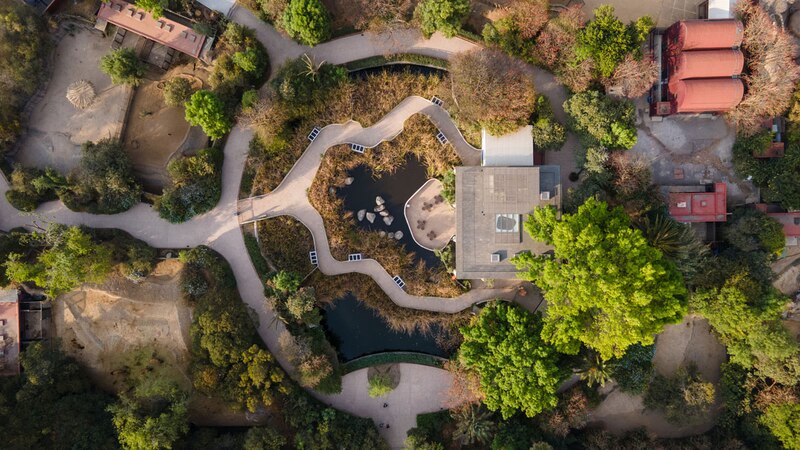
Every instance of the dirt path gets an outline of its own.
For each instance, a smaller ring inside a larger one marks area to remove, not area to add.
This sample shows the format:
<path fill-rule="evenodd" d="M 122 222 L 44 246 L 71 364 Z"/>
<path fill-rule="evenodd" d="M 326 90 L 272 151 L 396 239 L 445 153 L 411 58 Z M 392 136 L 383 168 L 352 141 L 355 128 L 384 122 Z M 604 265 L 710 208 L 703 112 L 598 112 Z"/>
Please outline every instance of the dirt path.
<path fill-rule="evenodd" d="M 118 389 L 123 378 L 121 372 L 131 354 L 144 349 L 152 349 L 177 369 L 184 382 L 188 384 L 189 342 L 189 328 L 191 321 L 191 308 L 183 299 L 179 289 L 178 276 L 182 266 L 178 261 L 162 261 L 149 278 L 137 284 L 118 275 L 114 275 L 101 285 L 86 285 L 77 290 L 61 296 L 53 304 L 54 324 L 57 336 L 62 340 L 66 352 L 80 361 L 90 369 L 90 374 L 102 388 L 109 390 Z"/>
<path fill-rule="evenodd" d="M 680 367 L 684 367 L 691 363 L 696 365 L 703 379 L 718 385 L 720 374 L 720 365 L 728 358 L 725 349 L 713 334 L 707 321 L 697 317 L 687 316 L 682 323 L 668 326 L 658 335 L 656 343 L 656 353 L 653 361 L 655 369 L 662 375 L 670 376 Z M 641 395 L 635 396 L 620 391 L 612 387 L 612 391 L 599 406 L 591 414 L 591 421 L 602 423 L 607 430 L 619 434 L 641 427 L 659 437 L 674 438 L 699 434 L 709 430 L 714 426 L 721 409 L 719 398 L 716 406 L 700 420 L 690 424 L 678 425 L 668 422 L 662 412 L 645 409 Z"/>

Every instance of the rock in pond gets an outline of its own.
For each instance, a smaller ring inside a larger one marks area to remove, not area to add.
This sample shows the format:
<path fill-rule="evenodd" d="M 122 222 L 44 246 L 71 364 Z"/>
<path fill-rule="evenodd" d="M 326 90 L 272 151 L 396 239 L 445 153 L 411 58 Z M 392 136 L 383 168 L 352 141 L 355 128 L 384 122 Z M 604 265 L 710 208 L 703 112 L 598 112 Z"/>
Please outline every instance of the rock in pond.
<path fill-rule="evenodd" d="M 385 205 L 381 204 L 377 206 L 374 209 L 375 212 L 380 212 L 385 210 L 386 209 Z"/>
<path fill-rule="evenodd" d="M 382 230 L 378 232 L 380 237 L 385 237 L 387 233 L 383 230 Z"/>
<path fill-rule="evenodd" d="M 394 217 L 392 216 L 387 216 L 383 218 L 384 223 L 388 226 L 390 226 L 392 223 L 394 219 Z"/>
<path fill-rule="evenodd" d="M 354 177 L 349 177 L 345 179 L 344 183 L 349 186 L 350 185 L 354 182 Z"/>
<path fill-rule="evenodd" d="M 358 211 L 357 214 L 358 221 L 362 221 L 364 219 L 366 211 L 365 209 L 362 209 Z"/>
<path fill-rule="evenodd" d="M 376 219 L 376 214 L 375 214 L 371 212 L 368 212 L 364 215 L 366 215 L 366 219 L 371 223 L 374 223 L 375 217 Z"/>
<path fill-rule="evenodd" d="M 375 200 L 377 205 L 382 205 L 386 202 L 385 201 L 381 196 L 377 196 Z"/>
<path fill-rule="evenodd" d="M 389 212 L 385 210 L 382 211 L 381 210 L 379 214 L 383 217 L 387 217 L 389 214 Z"/>
<path fill-rule="evenodd" d="M 394 237 L 397 241 L 398 240 L 402 239 L 403 235 L 403 233 L 402 231 L 398 231 L 394 233 Z"/>

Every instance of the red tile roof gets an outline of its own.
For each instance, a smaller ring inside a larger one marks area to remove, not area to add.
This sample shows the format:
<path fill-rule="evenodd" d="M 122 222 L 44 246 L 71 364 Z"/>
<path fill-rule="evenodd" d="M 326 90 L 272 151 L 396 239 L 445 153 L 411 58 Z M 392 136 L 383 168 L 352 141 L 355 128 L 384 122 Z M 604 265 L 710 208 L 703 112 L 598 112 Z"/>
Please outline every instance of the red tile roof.
<path fill-rule="evenodd" d="M 783 226 L 784 235 L 788 237 L 800 237 L 800 212 L 785 212 L 783 213 L 767 213 L 768 216 L 780 222 Z"/>
<path fill-rule="evenodd" d="M 675 26 L 677 27 L 675 45 L 677 50 L 682 51 L 691 50 L 710 49 L 731 48 L 740 46 L 743 38 L 743 25 L 741 21 L 734 19 L 727 20 L 690 20 L 678 22 Z"/>
<path fill-rule="evenodd" d="M 675 112 L 684 113 L 723 112 L 730 110 L 740 103 L 744 94 L 744 87 L 741 79 L 727 78 L 708 78 L 702 79 L 680 80 L 676 81 L 670 80 L 669 90 L 674 99 Z"/>
<path fill-rule="evenodd" d="M 669 192 L 669 213 L 676 220 L 680 222 L 725 222 L 727 209 L 726 200 L 726 187 L 725 183 L 715 183 L 715 192 Z"/>
<path fill-rule="evenodd" d="M 130 3 L 120 0 L 112 0 L 107 3 L 102 3 L 97 15 L 99 19 L 103 19 L 110 23 L 196 58 L 200 55 L 206 36 L 196 32 L 190 27 L 165 17 L 154 19 L 151 14 Z"/>
<path fill-rule="evenodd" d="M 741 51 L 737 49 L 717 49 L 713 50 L 704 50 L 681 52 L 677 57 L 673 65 L 672 73 L 670 77 L 671 80 L 679 80 L 699 78 L 730 77 L 741 74 L 744 64 L 744 57 Z"/>

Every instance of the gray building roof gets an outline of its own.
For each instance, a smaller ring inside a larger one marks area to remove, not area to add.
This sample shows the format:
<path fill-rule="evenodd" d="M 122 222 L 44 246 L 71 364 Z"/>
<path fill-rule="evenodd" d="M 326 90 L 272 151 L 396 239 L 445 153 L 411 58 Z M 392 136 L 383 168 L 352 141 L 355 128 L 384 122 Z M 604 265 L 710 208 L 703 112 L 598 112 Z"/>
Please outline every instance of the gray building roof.
<path fill-rule="evenodd" d="M 560 209 L 561 199 L 560 170 L 559 166 L 513 167 L 470 167 L 456 167 L 456 276 L 461 279 L 494 278 L 499 279 L 516 277 L 517 269 L 509 260 L 516 254 L 526 250 L 535 253 L 544 253 L 552 248 L 545 244 L 535 241 L 524 231 L 523 224 L 531 212 L 538 206 L 551 205 Z"/>
<path fill-rule="evenodd" d="M 481 132 L 482 140 L 482 166 L 502 167 L 517 166 L 534 166 L 534 146 L 532 138 L 532 126 L 520 127 L 517 131 L 500 136 L 496 136 L 489 134 L 484 128 Z"/>

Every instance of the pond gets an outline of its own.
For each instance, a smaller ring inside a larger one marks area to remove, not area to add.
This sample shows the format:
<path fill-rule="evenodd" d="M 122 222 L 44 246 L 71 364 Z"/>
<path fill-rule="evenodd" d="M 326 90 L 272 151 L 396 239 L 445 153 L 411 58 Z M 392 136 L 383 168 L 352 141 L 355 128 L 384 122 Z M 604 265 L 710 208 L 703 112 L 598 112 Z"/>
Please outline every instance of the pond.
<path fill-rule="evenodd" d="M 359 228 L 366 230 L 391 232 L 402 231 L 403 237 L 398 241 L 410 252 L 414 253 L 416 259 L 424 261 L 429 268 L 438 267 L 441 263 L 434 253 L 417 245 L 413 239 L 404 215 L 405 202 L 428 180 L 425 166 L 414 156 L 407 158 L 406 164 L 397 169 L 394 173 L 383 173 L 380 178 L 375 178 L 372 171 L 366 166 L 362 165 L 349 172 L 349 176 L 354 177 L 352 185 L 341 187 L 338 192 L 339 196 L 343 198 L 345 210 L 351 211 L 355 214 L 360 210 L 365 209 L 369 212 L 373 212 L 376 205 L 376 196 L 384 198 L 386 209 L 394 219 L 391 225 L 386 225 L 381 216 L 376 213 L 374 223 L 370 223 L 366 218 L 360 221 L 356 220 Z M 363 249 L 365 257 L 369 257 L 369 249 Z"/>
<path fill-rule="evenodd" d="M 366 355 L 388 351 L 404 351 L 424 353 L 447 358 L 451 353 L 439 347 L 434 336 L 438 330 L 435 326 L 429 335 L 420 333 L 408 334 L 391 330 L 386 322 L 349 293 L 344 297 L 336 300 L 324 308 L 322 323 L 334 347 L 338 349 L 340 359 L 346 362 Z"/>

